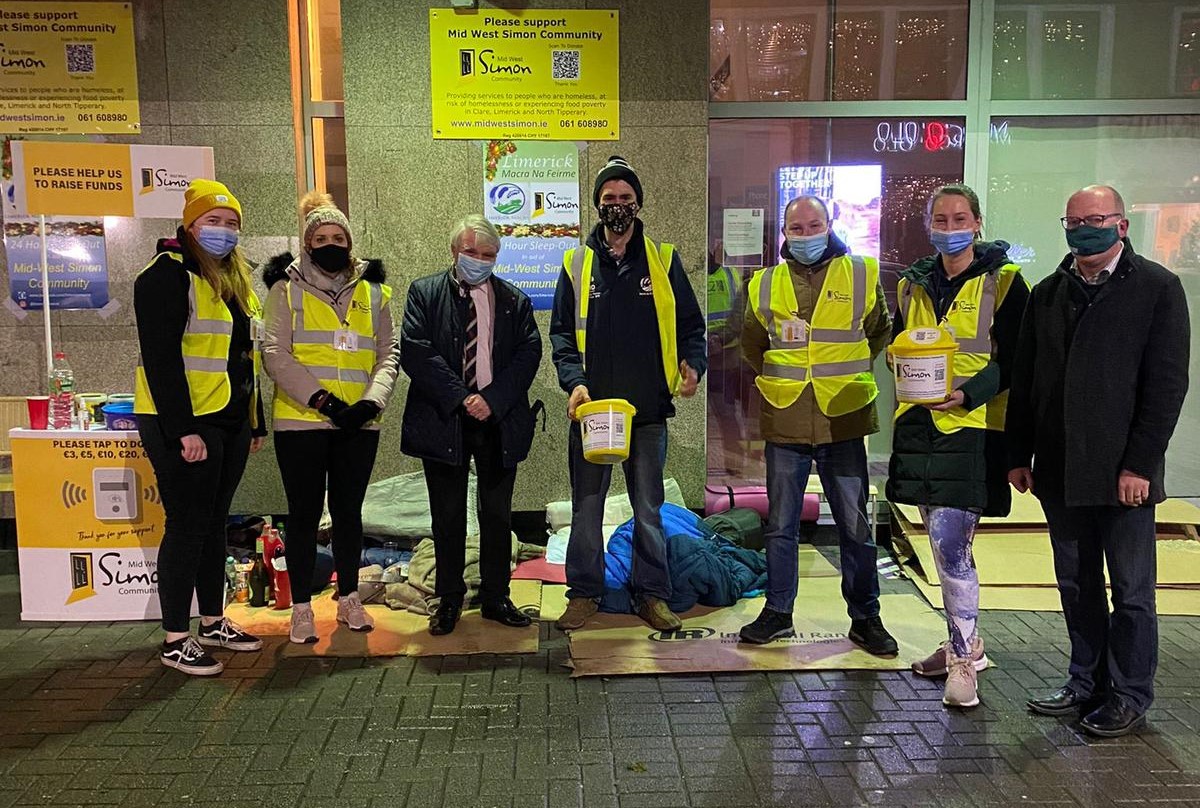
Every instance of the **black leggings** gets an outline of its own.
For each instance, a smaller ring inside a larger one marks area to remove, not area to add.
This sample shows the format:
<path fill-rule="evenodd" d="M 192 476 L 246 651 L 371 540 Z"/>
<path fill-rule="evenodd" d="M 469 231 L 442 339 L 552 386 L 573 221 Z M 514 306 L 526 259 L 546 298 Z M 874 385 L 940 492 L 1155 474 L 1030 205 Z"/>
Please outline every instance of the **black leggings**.
<path fill-rule="evenodd" d="M 313 429 L 274 432 L 274 445 L 288 504 L 288 517 L 285 552 L 294 603 L 310 602 L 315 562 L 317 533 L 327 492 L 333 535 L 332 543 L 339 594 L 344 595 L 357 591 L 363 537 L 362 505 L 375 461 L 379 440 L 378 430 Z"/>
<path fill-rule="evenodd" d="M 201 616 L 221 617 L 224 607 L 224 564 L 226 556 L 226 525 L 232 500 L 245 469 L 251 438 L 249 422 L 234 430 L 200 424 L 195 431 L 205 442 L 207 459 L 191 464 L 182 459 L 180 441 L 166 438 L 156 416 L 138 415 L 138 427 L 145 451 L 154 469 L 166 516 L 164 533 L 158 555 L 158 591 L 164 631 L 188 632 L 190 624 L 190 608 L 194 591 Z"/>

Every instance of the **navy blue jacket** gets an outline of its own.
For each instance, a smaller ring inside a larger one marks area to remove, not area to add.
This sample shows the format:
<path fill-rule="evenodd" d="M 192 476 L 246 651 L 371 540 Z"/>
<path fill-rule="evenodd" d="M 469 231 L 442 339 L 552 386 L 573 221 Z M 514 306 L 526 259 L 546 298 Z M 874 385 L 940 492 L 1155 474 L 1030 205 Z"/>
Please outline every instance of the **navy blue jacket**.
<path fill-rule="evenodd" d="M 411 456 L 458 466 L 467 461 L 462 452 L 463 418 L 469 418 L 462 403 L 471 393 L 462 379 L 462 360 L 466 307 L 448 270 L 416 280 L 409 288 L 401 333 L 401 366 L 411 379 L 403 417 L 401 451 Z M 535 416 L 527 397 L 542 356 L 542 343 L 529 298 L 512 284 L 492 275 L 494 309 L 492 357 L 492 383 L 479 392 L 493 412 L 490 420 L 500 426 L 504 466 L 511 469 L 528 456 L 533 436 Z"/>

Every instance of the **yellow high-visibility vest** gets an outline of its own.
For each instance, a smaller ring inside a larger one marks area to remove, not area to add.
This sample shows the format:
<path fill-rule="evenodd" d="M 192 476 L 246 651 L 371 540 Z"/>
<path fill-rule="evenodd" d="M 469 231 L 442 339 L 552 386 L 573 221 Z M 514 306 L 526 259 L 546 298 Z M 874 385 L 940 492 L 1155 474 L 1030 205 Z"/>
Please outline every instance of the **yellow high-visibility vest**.
<path fill-rule="evenodd" d="M 992 359 L 995 347 L 991 332 L 995 314 L 1015 280 L 1025 283 L 1018 265 L 1009 263 L 997 269 L 967 280 L 959 290 L 945 317 L 938 321 L 933 303 L 924 288 L 901 277 L 897 289 L 898 307 L 903 316 L 906 329 L 943 326 L 951 331 L 960 346 L 953 359 L 953 388 L 957 389 L 986 366 Z M 969 411 L 960 406 L 944 412 L 931 411 L 934 423 L 940 432 L 950 434 L 964 428 L 988 429 L 1003 432 L 1008 393 L 1006 389 L 984 405 Z M 915 405 L 900 402 L 893 417 L 897 419 Z"/>
<path fill-rule="evenodd" d="M 645 250 L 649 267 L 649 277 L 656 314 L 666 384 L 671 395 L 677 395 L 682 381 L 679 368 L 675 300 L 668 273 L 674 251 L 673 245 L 666 243 L 657 246 L 650 238 L 645 237 Z M 572 282 L 575 301 L 575 327 L 577 347 L 586 370 L 586 335 L 592 273 L 596 258 L 595 253 L 589 246 L 569 250 L 564 254 L 563 266 Z"/>
<path fill-rule="evenodd" d="M 340 319 L 331 304 L 304 290 L 300 284 L 288 279 L 285 289 L 292 322 L 292 355 L 315 377 L 322 387 L 345 402 L 352 404 L 362 399 L 370 382 L 376 361 L 376 339 L 380 318 L 386 315 L 386 306 L 392 295 L 391 286 L 365 281 L 357 283 L 344 321 Z M 287 425 L 305 427 L 314 423 L 324 423 L 327 419 L 305 402 L 297 402 L 277 385 L 273 403 L 273 419 L 275 428 Z M 340 332 L 353 335 L 356 344 L 336 346 Z"/>
<path fill-rule="evenodd" d="M 228 372 L 228 359 L 233 328 L 233 318 L 226 303 L 204 278 L 187 270 L 183 263 L 183 255 L 177 252 L 166 252 L 158 255 L 143 271 L 149 269 L 164 255 L 178 263 L 178 270 L 187 274 L 190 282 L 188 300 L 189 314 L 182 340 L 183 362 L 193 414 L 199 416 L 219 412 L 229 404 L 232 392 Z M 136 371 L 134 411 L 140 414 L 158 414 L 140 356 Z M 256 400 L 261 362 L 260 344 L 256 339 L 252 350 L 254 383 L 250 407 L 251 427 L 258 427 Z M 262 307 L 256 294 L 251 289 L 249 301 L 251 321 L 262 318 Z"/>
<path fill-rule="evenodd" d="M 708 275 L 707 284 L 707 327 L 711 332 L 725 329 L 733 316 L 740 296 L 740 275 L 730 268 L 723 266 Z M 734 349 L 739 345 L 738 335 L 733 335 L 722 345 L 722 349 Z"/>
<path fill-rule="evenodd" d="M 780 410 L 791 406 L 811 384 L 820 411 L 832 417 L 854 412 L 870 404 L 878 394 L 865 327 L 865 316 L 876 307 L 880 265 L 875 258 L 843 255 L 830 261 L 810 322 L 797 327 L 798 306 L 790 270 L 786 262 L 755 272 L 748 287 L 749 299 L 755 301 L 754 314 L 771 339 L 764 354 L 762 371 L 755 383 L 766 402 Z"/>

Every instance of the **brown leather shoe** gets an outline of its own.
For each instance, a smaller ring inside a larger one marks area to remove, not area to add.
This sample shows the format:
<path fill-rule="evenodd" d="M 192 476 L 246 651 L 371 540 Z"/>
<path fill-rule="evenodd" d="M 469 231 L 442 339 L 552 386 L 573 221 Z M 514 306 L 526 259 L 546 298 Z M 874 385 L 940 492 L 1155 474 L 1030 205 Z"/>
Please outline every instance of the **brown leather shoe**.
<path fill-rule="evenodd" d="M 598 604 L 590 598 L 574 597 L 569 599 L 567 608 L 561 617 L 556 621 L 556 625 L 560 630 L 567 631 L 581 628 L 598 610 Z"/>
<path fill-rule="evenodd" d="M 665 602 L 660 599 L 652 597 L 647 597 L 642 600 L 637 612 L 638 616 L 658 631 L 673 631 L 682 627 L 682 621 L 670 610 Z"/>

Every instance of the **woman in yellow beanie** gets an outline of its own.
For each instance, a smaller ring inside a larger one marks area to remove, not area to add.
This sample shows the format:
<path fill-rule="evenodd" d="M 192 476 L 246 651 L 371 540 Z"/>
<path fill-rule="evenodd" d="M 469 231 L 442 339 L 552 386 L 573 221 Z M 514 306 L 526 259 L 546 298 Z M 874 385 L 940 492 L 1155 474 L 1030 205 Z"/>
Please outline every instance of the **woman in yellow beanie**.
<path fill-rule="evenodd" d="M 263 644 L 224 617 L 225 527 L 232 499 L 243 474 L 249 452 L 260 449 L 266 433 L 258 382 L 261 305 L 251 287 L 249 266 L 237 246 L 242 222 L 242 205 L 222 183 L 197 178 L 186 191 L 182 225 L 174 239 L 160 240 L 155 257 L 134 282 L 134 304 L 140 349 L 135 398 L 139 432 L 155 473 L 167 518 L 158 556 L 158 588 L 165 639 L 159 651 L 162 664 L 193 675 L 215 675 L 224 667 L 201 646 L 221 647 L 237 651 L 258 651 Z M 190 610 L 194 593 L 202 622 L 195 638 L 190 634 Z"/>
<path fill-rule="evenodd" d="M 297 259 L 288 253 L 272 259 L 262 273 L 269 290 L 266 302 L 264 356 L 265 369 L 274 381 L 273 441 L 288 502 L 289 530 L 285 549 L 293 594 L 290 641 L 302 644 L 316 642 L 315 623 L 310 603 L 318 526 L 326 499 L 332 519 L 332 546 L 339 590 L 337 620 L 353 631 L 369 631 L 374 623 L 358 597 L 358 575 L 363 541 L 362 508 L 377 453 L 381 411 L 387 406 L 400 368 L 389 305 L 391 294 L 381 260 L 358 260 L 353 254 L 349 221 L 327 194 L 312 191 L 300 201 L 304 219 L 303 250 Z"/>

